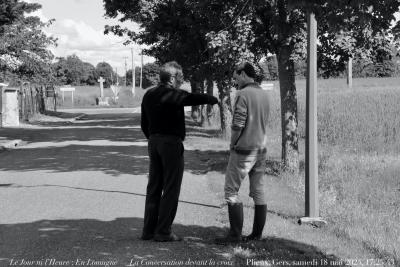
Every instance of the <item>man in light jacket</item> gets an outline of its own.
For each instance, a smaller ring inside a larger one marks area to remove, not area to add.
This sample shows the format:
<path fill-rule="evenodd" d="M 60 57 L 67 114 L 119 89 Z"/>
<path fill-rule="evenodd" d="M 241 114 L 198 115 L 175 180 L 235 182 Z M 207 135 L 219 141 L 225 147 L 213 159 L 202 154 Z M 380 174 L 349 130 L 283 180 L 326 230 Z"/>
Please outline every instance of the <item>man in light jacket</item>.
<path fill-rule="evenodd" d="M 226 237 L 216 239 L 216 243 L 220 244 L 261 239 L 266 218 L 267 208 L 264 189 L 264 178 L 267 147 L 267 136 L 266 132 L 269 113 L 269 94 L 265 91 L 255 82 L 256 74 L 254 67 L 250 63 L 246 62 L 239 65 L 234 72 L 234 79 L 238 86 L 238 90 L 236 94 L 232 124 L 232 130 L 230 146 L 230 156 L 226 172 L 224 192 L 228 207 L 230 230 Z M 238 196 L 239 189 L 243 180 L 248 174 L 250 185 L 250 195 L 253 199 L 255 204 L 254 213 L 253 231 L 250 235 L 242 238 L 243 216 L 243 206 Z"/>

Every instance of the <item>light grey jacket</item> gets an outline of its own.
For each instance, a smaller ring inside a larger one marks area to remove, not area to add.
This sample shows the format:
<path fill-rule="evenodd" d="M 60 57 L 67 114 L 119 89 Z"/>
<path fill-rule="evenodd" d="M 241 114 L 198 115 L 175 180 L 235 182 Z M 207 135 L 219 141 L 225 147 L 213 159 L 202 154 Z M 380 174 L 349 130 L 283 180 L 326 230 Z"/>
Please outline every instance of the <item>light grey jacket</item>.
<path fill-rule="evenodd" d="M 270 97 L 268 91 L 263 90 L 257 83 L 251 83 L 236 92 L 232 125 L 232 130 L 240 131 L 240 135 L 235 144 L 232 144 L 235 151 L 241 154 L 266 154 L 267 134 L 267 124 L 269 116 L 270 104 Z"/>

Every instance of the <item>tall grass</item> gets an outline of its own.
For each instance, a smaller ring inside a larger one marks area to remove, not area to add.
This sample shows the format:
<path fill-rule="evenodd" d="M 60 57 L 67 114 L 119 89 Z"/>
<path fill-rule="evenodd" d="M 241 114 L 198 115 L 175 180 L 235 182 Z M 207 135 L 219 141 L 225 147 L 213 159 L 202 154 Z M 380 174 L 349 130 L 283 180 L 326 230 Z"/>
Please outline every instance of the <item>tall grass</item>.
<path fill-rule="evenodd" d="M 385 85 L 388 80 L 391 85 L 395 81 L 393 78 L 389 79 L 383 79 L 379 82 L 383 85 L 378 87 L 379 79 L 359 79 L 352 90 L 347 89 L 345 81 L 338 79 L 320 81 L 321 86 L 318 92 L 318 140 L 323 144 L 339 146 L 348 150 L 360 150 L 366 152 L 400 152 L 400 119 L 396 119 L 400 113 L 400 88 L 390 85 Z M 278 135 L 281 131 L 279 90 L 275 89 L 272 94 L 270 122 L 269 124 L 272 131 Z M 305 137 L 305 112 L 306 108 L 305 103 L 305 85 L 304 81 L 297 82 L 298 102 L 299 136 Z M 339 90 L 338 84 L 342 86 L 342 90 Z M 369 81 L 373 86 L 365 82 Z M 331 82 L 332 86 L 328 86 Z"/>
<path fill-rule="evenodd" d="M 400 151 L 400 121 L 398 117 L 400 113 L 400 88 L 397 88 L 399 79 L 378 79 L 356 79 L 352 89 L 348 89 L 344 80 L 319 80 L 318 103 L 319 176 L 320 204 L 321 215 L 329 221 L 337 235 L 358 241 L 380 257 L 394 259 L 400 267 L 400 159 L 398 155 Z M 299 133 L 302 138 L 305 134 L 305 81 L 297 82 L 298 94 Z M 275 90 L 272 95 L 273 99 L 271 111 L 270 126 L 274 135 L 280 135 L 280 110 L 279 91 Z M 282 177 L 300 196 L 304 196 L 304 170 L 298 175 L 283 174 Z M 305 155 L 301 152 L 301 161 Z M 269 155 L 278 158 L 281 155 Z M 280 149 L 272 150 L 276 153 Z"/>

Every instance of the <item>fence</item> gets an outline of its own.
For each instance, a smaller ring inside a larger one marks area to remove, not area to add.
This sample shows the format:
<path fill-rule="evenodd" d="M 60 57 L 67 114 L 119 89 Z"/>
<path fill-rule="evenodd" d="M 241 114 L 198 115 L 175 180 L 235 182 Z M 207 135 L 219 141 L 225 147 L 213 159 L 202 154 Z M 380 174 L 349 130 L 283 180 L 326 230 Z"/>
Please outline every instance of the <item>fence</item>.
<path fill-rule="evenodd" d="M 27 121 L 31 118 L 36 114 L 45 112 L 45 110 L 51 110 L 56 111 L 56 96 L 55 91 L 53 86 L 40 86 L 27 84 L 25 83 L 20 87 L 19 96 L 19 112 L 20 120 L 24 120 Z"/>

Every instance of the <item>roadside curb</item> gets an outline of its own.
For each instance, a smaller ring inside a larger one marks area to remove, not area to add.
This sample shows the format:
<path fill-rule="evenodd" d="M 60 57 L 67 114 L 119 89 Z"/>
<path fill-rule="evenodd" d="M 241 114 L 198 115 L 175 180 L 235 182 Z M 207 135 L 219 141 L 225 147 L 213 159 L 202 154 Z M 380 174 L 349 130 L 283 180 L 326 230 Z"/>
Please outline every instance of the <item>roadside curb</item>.
<path fill-rule="evenodd" d="M 25 142 L 22 140 L 18 139 L 16 140 L 9 140 L 4 142 L 0 142 L 0 152 L 6 151 L 23 145 Z"/>

